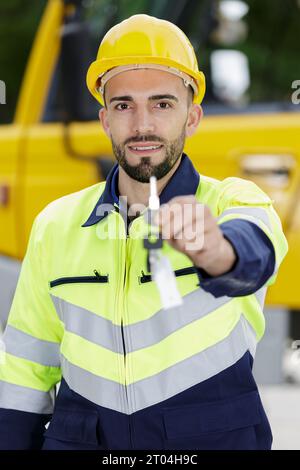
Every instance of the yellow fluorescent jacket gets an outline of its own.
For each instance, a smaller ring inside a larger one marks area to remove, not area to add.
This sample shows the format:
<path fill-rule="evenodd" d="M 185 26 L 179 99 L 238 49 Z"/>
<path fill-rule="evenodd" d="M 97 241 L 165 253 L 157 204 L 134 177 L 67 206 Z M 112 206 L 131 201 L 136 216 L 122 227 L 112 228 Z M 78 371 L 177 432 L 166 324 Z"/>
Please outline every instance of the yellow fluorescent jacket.
<path fill-rule="evenodd" d="M 278 268 L 287 251 L 287 245 L 280 222 L 269 197 L 252 182 L 233 177 L 221 181 L 201 175 L 193 192 L 200 203 L 208 205 L 219 223 L 240 217 L 259 225 L 269 238 L 275 248 L 276 266 L 266 285 L 253 294 L 241 297 L 215 297 L 202 288 L 189 258 L 164 243 L 163 249 L 177 274 L 176 282 L 184 301 L 183 305 L 169 310 L 162 310 L 158 290 L 147 273 L 146 254 L 142 240 L 145 233 L 145 220 L 143 214 L 135 219 L 130 226 L 127 234 L 123 218 L 115 207 L 93 224 L 84 224 L 104 192 L 106 183 L 102 182 L 50 203 L 35 219 L 5 333 L 6 355 L 0 368 L 1 392 L 0 407 L 40 413 L 51 413 L 53 409 L 53 389 L 63 376 L 71 389 L 98 405 L 129 414 L 165 400 L 211 377 L 235 363 L 248 350 L 254 355 L 257 341 L 262 337 L 264 330 L 263 306 L 267 285 L 274 282 Z M 178 195 L 194 185 L 182 180 L 176 190 Z M 191 171 L 197 174 L 189 161 Z"/>

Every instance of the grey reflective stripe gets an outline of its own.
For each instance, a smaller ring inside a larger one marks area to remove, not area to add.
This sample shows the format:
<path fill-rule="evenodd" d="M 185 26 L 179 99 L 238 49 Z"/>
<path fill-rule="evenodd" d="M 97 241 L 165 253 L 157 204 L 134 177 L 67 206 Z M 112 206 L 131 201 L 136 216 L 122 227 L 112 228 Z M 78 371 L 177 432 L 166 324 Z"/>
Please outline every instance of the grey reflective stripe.
<path fill-rule="evenodd" d="M 6 352 L 15 356 L 35 362 L 45 366 L 60 367 L 60 355 L 59 357 L 60 344 L 58 343 L 51 342 L 38 339 L 10 325 L 7 325 L 2 338 L 5 345 Z"/>
<path fill-rule="evenodd" d="M 125 387 L 117 382 L 100 377 L 71 363 L 61 354 L 61 368 L 63 377 L 71 389 L 75 392 L 100 406 L 124 413 L 128 414 L 128 408 L 125 401 Z"/>
<path fill-rule="evenodd" d="M 225 217 L 225 216 L 233 214 L 249 215 L 255 219 L 257 219 L 265 224 L 269 229 L 272 233 L 272 228 L 268 214 L 264 209 L 256 207 L 248 207 L 240 206 L 242 207 L 231 208 L 226 210 L 216 219 L 221 220 Z M 259 222 L 254 220 L 251 220 L 251 222 L 255 223 L 259 226 L 260 226 Z"/>
<path fill-rule="evenodd" d="M 231 333 L 226 338 L 207 349 L 171 367 L 156 375 L 138 382 L 134 384 L 136 411 L 167 399 L 210 378 L 233 365 L 249 350 L 253 357 L 255 353 L 253 346 L 255 343 L 255 334 L 251 327 L 242 315 L 240 320 Z"/>
<path fill-rule="evenodd" d="M 255 292 L 255 296 L 261 307 L 262 310 L 264 306 L 264 303 L 267 290 L 267 287 L 263 286 L 263 287 L 259 289 L 259 290 Z"/>
<path fill-rule="evenodd" d="M 65 326 L 65 330 L 71 332 L 105 348 L 117 353 L 123 354 L 122 340 L 121 335 L 121 330 L 118 325 L 114 325 L 111 321 L 93 313 L 82 307 L 75 305 L 53 295 L 51 296 L 58 314 Z M 120 340 L 117 344 L 115 339 L 119 338 Z"/>
<path fill-rule="evenodd" d="M 71 363 L 61 354 L 61 359 L 62 375 L 70 388 L 77 393 L 98 405 L 124 413 L 129 414 L 124 398 L 125 394 L 125 387 L 119 383 L 103 378 L 81 368 Z"/>
<path fill-rule="evenodd" d="M 129 325 L 123 327 L 126 343 L 126 352 L 129 353 L 155 344 L 163 340 L 164 338 L 190 323 L 199 319 L 214 311 L 218 308 L 233 300 L 231 297 L 224 296 L 216 298 L 211 294 L 201 289 L 197 288 L 197 289 L 184 297 L 184 304 L 178 307 L 166 310 L 161 310 L 148 319 Z M 92 342 L 117 353 L 123 354 L 122 336 L 121 327 L 102 317 L 92 313 L 84 308 L 74 305 L 52 295 L 52 298 L 60 317 L 65 325 L 65 329 L 78 335 Z"/>
<path fill-rule="evenodd" d="M 161 310 L 154 315 L 149 319 L 124 327 L 124 331 L 126 342 L 130 347 L 128 352 L 132 352 L 155 344 L 161 341 L 167 336 L 184 327 L 192 322 L 202 318 L 222 306 L 233 300 L 231 297 L 223 296 L 217 298 L 202 289 L 199 288 L 183 297 L 183 304 L 177 307 L 166 310 Z"/>
<path fill-rule="evenodd" d="M 247 344 L 249 352 L 250 352 L 253 358 L 255 357 L 257 345 L 257 336 L 255 331 L 251 324 L 245 318 L 242 314 L 240 322 L 243 330 L 244 336 L 244 338 Z"/>
<path fill-rule="evenodd" d="M 256 345 L 256 334 L 242 314 L 238 323 L 227 337 L 214 345 L 178 363 L 151 377 L 133 383 L 126 387 L 116 382 L 99 377 L 71 363 L 65 357 L 61 358 L 63 376 L 71 389 L 98 405 L 124 413 L 130 414 L 161 402 L 198 384 L 210 378 L 233 365 L 248 351 L 254 356 Z"/>
<path fill-rule="evenodd" d="M 54 389 L 49 392 L 44 392 L 34 389 L 13 384 L 0 380 L 0 408 L 10 409 L 42 414 L 49 414 L 53 413 L 55 392 Z"/>

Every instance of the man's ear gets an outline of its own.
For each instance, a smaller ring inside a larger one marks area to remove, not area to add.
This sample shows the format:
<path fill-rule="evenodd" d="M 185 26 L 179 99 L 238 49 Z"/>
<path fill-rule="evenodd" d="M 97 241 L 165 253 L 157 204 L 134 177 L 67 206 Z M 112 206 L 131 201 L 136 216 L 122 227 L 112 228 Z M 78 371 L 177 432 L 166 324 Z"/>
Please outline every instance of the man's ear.
<path fill-rule="evenodd" d="M 192 104 L 189 109 L 188 113 L 188 117 L 186 125 L 186 137 L 190 137 L 191 136 L 195 133 L 200 122 L 203 116 L 203 111 L 202 107 L 198 104 Z"/>
<path fill-rule="evenodd" d="M 109 137 L 111 136 L 110 131 L 109 123 L 108 118 L 107 109 L 104 107 L 99 110 L 99 119 L 107 136 Z"/>

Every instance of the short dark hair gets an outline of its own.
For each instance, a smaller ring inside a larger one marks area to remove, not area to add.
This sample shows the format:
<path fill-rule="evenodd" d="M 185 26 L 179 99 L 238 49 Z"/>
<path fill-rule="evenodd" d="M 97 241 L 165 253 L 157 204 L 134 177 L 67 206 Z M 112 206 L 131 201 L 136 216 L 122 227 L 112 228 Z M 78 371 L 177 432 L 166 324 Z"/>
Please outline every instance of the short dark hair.
<path fill-rule="evenodd" d="M 103 96 L 104 107 L 106 108 L 107 106 L 106 107 L 105 93 L 105 86 L 104 88 L 103 93 L 102 97 Z"/>
<path fill-rule="evenodd" d="M 192 104 L 194 96 L 194 91 L 192 87 L 191 86 L 190 84 L 188 87 L 188 106 L 190 106 Z"/>

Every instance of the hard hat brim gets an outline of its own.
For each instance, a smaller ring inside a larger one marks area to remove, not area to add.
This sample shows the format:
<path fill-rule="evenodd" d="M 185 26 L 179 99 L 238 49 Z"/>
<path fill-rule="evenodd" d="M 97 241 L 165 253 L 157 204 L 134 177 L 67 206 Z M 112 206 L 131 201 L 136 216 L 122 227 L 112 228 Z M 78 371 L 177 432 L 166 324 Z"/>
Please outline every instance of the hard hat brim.
<path fill-rule="evenodd" d="M 104 105 L 103 97 L 99 91 L 100 82 L 101 82 L 100 76 L 112 68 L 124 65 L 145 64 L 158 64 L 166 67 L 166 71 L 173 68 L 183 72 L 194 79 L 198 88 L 198 93 L 194 95 L 193 102 L 199 104 L 201 103 L 205 93 L 205 75 L 200 71 L 193 71 L 171 59 L 167 58 L 148 56 L 131 56 L 129 57 L 118 57 L 110 59 L 103 59 L 94 61 L 90 66 L 87 73 L 87 78 L 86 80 L 88 89 L 101 105 Z"/>

